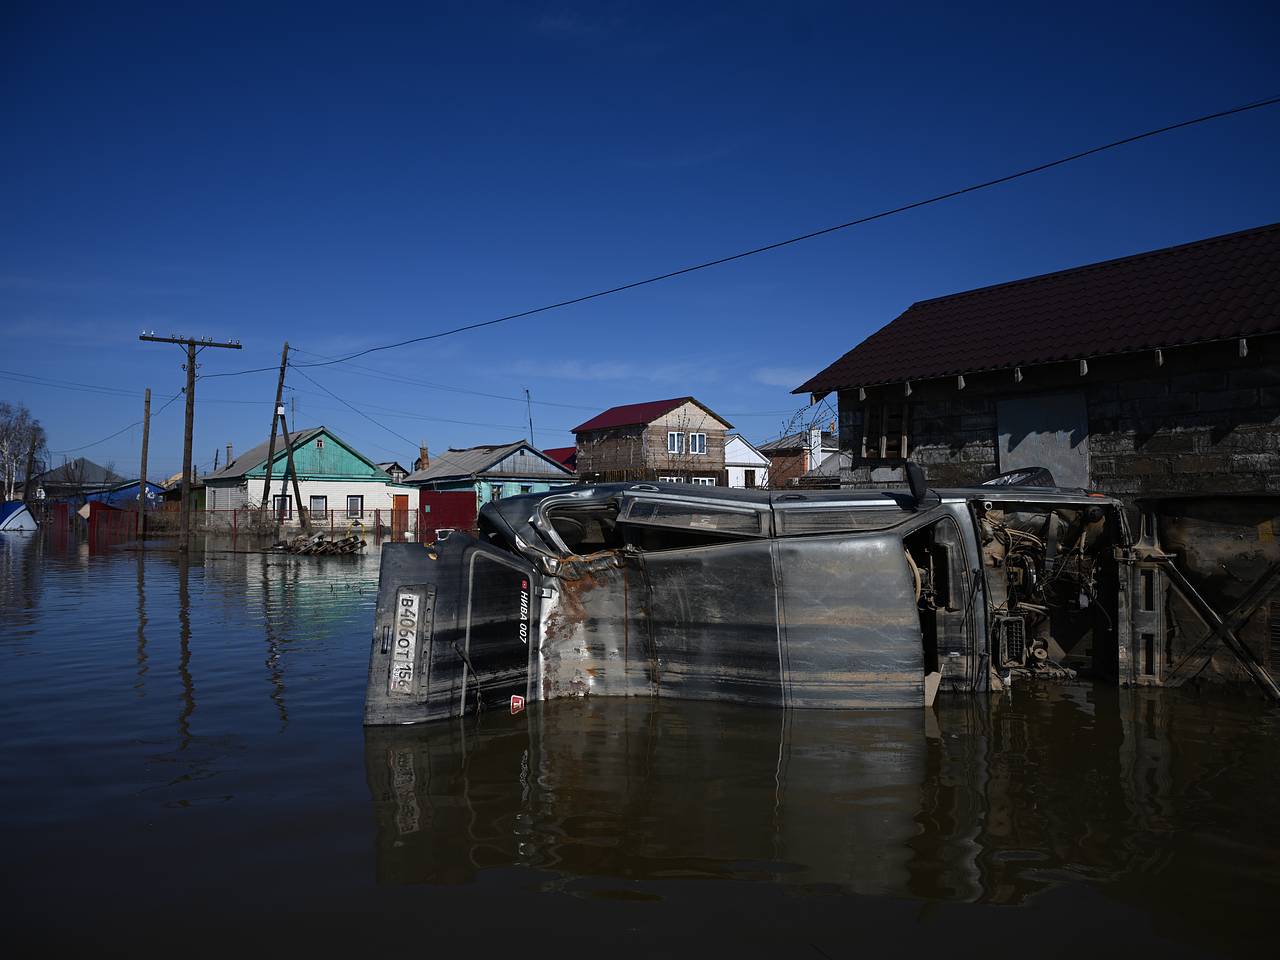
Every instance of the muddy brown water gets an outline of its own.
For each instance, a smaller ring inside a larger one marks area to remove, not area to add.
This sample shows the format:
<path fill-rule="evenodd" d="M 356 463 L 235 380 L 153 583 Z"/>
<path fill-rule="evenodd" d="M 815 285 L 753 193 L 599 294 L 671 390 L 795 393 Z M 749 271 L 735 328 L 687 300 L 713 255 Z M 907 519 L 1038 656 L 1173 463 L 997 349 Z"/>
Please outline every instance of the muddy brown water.
<path fill-rule="evenodd" d="M 725 952 L 733 956 L 977 955 L 981 954 L 1223 956 L 1274 950 L 1280 875 L 1280 725 L 1275 711 L 1245 693 L 1137 692 L 1088 685 L 1018 690 L 990 701 L 949 698 L 935 712 L 802 712 L 635 699 L 565 701 L 422 728 L 362 729 L 361 708 L 378 557 L 292 558 L 197 549 L 186 565 L 172 554 L 0 537 L 0 771 L 7 941 L 135 955 L 354 949 L 429 956 L 440 949 L 518 956 L 585 948 L 609 957 Z"/>

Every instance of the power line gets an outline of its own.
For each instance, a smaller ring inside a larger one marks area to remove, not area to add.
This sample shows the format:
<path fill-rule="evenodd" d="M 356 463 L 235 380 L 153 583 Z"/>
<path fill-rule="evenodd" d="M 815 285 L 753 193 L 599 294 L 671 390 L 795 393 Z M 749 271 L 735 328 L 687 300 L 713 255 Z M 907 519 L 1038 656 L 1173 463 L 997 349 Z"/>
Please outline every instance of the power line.
<path fill-rule="evenodd" d="M 351 362 L 341 369 L 382 381 L 391 380 L 432 389 L 524 404 L 527 398 L 502 395 L 442 384 L 435 381 L 421 380 Z M 574 404 L 541 400 L 531 402 L 535 405 L 595 412 L 599 412 L 599 405 Z M 725 416 L 735 417 L 773 416 L 783 414 L 789 414 L 793 411 L 789 408 L 781 410 L 747 412 L 725 411 Z M 300 348 L 292 348 L 290 351 L 329 360 L 333 358 Z M 474 424 L 463 421 L 444 421 L 470 425 L 508 427 L 513 425 L 480 423 Z"/>
<path fill-rule="evenodd" d="M 684 267 L 658 275 L 496 318 L 463 325 L 440 332 L 364 349 L 340 358 L 310 364 L 290 366 L 324 366 L 346 362 L 372 353 L 437 339 L 574 305 L 725 264 L 857 226 L 1023 178 L 1103 152 L 1176 130 L 1280 103 L 1280 96 L 1265 99 L 1170 124 L 1093 147 L 1022 170 L 844 222 L 726 256 Z"/>
<path fill-rule="evenodd" d="M 413 447 L 415 442 L 388 427 L 334 393 L 291 363 L 289 367 L 296 370 L 300 375 L 334 399 L 338 401 L 360 416 Z"/>
<path fill-rule="evenodd" d="M 331 391 L 303 371 L 297 369 L 291 361 L 289 367 L 333 398 L 344 404 L 351 410 L 370 422 L 407 443 L 412 447 L 415 443 L 383 424 L 344 399 Z M 431 461 L 433 465 L 441 463 L 450 464 L 458 462 L 446 454 L 436 454 Z M 470 467 L 459 467 L 469 472 Z M 532 446 L 534 441 L 530 437 L 528 441 Z"/>
<path fill-rule="evenodd" d="M 143 421 L 137 420 L 107 436 L 83 445 L 76 447 L 59 450 L 51 450 L 50 454 L 63 454 L 75 452 L 95 446 L 114 438 L 133 428 L 141 425 Z M 173 401 L 182 396 L 184 391 L 180 391 L 171 397 L 157 410 L 152 414 L 153 418 L 163 412 Z"/>
<path fill-rule="evenodd" d="M 14 371 L 0 370 L 0 379 L 37 386 L 48 387 L 59 389 L 119 396 L 136 397 L 136 391 L 102 385 L 87 384 L 73 381 L 66 381 L 23 373 Z"/>
<path fill-rule="evenodd" d="M 357 364 L 349 364 L 347 368 L 353 371 L 363 371 L 366 376 L 375 377 L 382 380 L 391 379 L 431 389 L 499 400 L 523 403 L 525 398 L 502 395 L 442 384 L 435 381 L 421 380 Z M 587 410 L 598 410 L 598 407 L 580 404 L 571 404 L 547 401 L 533 401 L 534 404 L 570 409 Z M 295 347 L 296 352 L 334 362 L 343 362 L 337 359 Z M 304 364 L 300 366 L 314 366 L 311 364 Z"/>

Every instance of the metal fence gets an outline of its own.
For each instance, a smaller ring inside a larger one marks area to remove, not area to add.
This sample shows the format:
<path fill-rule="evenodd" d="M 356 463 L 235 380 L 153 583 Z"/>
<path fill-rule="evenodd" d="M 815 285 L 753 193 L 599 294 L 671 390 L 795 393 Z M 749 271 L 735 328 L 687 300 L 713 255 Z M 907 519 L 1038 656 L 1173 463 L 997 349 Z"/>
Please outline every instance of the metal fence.
<path fill-rule="evenodd" d="M 323 511 L 308 511 L 308 525 L 311 533 L 324 533 L 334 537 L 354 535 L 377 541 L 390 540 L 417 541 L 419 532 L 417 512 L 412 510 L 360 510 L 331 509 Z M 192 531 L 221 535 L 294 536 L 305 531 L 299 511 L 279 511 L 249 507 L 235 509 L 192 511 Z M 179 511 L 161 511 L 148 514 L 147 527 L 149 533 L 177 532 L 180 522 Z"/>
<path fill-rule="evenodd" d="M 426 509 L 393 510 L 389 509 L 308 511 L 309 531 L 336 537 L 356 535 L 370 542 L 394 541 L 429 542 L 435 539 L 439 530 L 475 531 L 474 495 L 447 494 L 458 499 L 460 506 L 435 502 Z M 33 504 L 33 511 L 41 527 L 57 534 L 115 542 L 138 537 L 140 528 L 137 509 L 119 509 L 93 503 L 87 519 L 76 512 L 83 505 L 61 502 Z M 254 507 L 243 507 L 235 509 L 191 511 L 192 534 L 280 539 L 303 533 L 302 519 L 296 510 L 282 512 Z M 180 532 L 181 513 L 176 504 L 145 510 L 144 531 L 147 537 L 175 536 Z"/>

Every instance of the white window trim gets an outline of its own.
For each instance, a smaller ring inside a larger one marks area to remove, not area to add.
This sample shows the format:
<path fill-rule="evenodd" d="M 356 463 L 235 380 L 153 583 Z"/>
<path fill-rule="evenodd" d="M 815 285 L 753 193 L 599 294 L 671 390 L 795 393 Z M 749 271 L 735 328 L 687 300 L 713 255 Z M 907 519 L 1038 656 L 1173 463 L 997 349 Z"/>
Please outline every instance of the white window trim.
<path fill-rule="evenodd" d="M 668 431 L 667 436 L 667 450 L 668 454 L 675 454 L 679 455 L 684 453 L 684 433 L 677 431 Z"/>
<path fill-rule="evenodd" d="M 273 496 L 272 507 L 273 516 L 277 517 L 281 516 L 281 505 L 283 500 L 284 509 L 283 516 L 287 519 L 293 519 L 293 510 L 292 495 L 283 495 L 277 494 Z"/>
<path fill-rule="evenodd" d="M 707 434 L 703 432 L 691 432 L 689 435 L 689 444 L 688 448 L 691 455 L 706 455 L 706 446 Z"/>
<path fill-rule="evenodd" d="M 696 485 L 709 486 L 716 486 L 715 477 L 691 477 L 691 482 Z"/>
<path fill-rule="evenodd" d="M 662 482 L 681 483 L 685 482 L 680 476 L 659 476 L 659 481 Z"/>

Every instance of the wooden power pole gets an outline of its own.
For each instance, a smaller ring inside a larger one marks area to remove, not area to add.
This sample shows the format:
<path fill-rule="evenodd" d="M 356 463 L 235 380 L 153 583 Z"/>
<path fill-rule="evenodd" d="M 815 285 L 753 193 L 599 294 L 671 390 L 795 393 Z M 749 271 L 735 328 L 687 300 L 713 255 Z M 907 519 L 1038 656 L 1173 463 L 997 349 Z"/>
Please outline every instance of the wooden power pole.
<path fill-rule="evenodd" d="M 272 479 L 277 430 L 282 432 L 287 458 L 287 473 L 282 485 L 282 497 L 287 497 L 289 479 L 292 478 L 293 496 L 304 531 L 309 532 L 310 528 L 308 511 L 301 502 L 297 473 L 294 466 L 291 440 L 283 403 L 283 392 L 288 361 L 289 346 L 286 340 L 283 346 L 275 400 L 273 411 L 268 453 L 262 499 L 262 504 L 264 511 L 271 506 L 270 493 Z M 276 513 L 278 523 L 281 515 Z"/>
<path fill-rule="evenodd" d="M 276 394 L 272 412 L 269 447 L 262 498 L 262 506 L 264 510 L 271 506 L 270 493 L 272 479 L 276 437 L 282 411 L 282 400 L 289 346 L 286 340 L 283 347 Z"/>
<path fill-rule="evenodd" d="M 186 347 L 186 397 L 183 471 L 181 481 L 181 499 L 179 551 L 186 552 L 189 548 L 191 501 L 191 482 L 196 363 L 198 349 L 214 347 L 220 348 L 241 349 L 239 341 L 218 342 L 208 338 L 176 337 L 160 337 L 153 334 L 142 334 L 139 339 L 143 341 L 178 344 Z"/>
<path fill-rule="evenodd" d="M 151 392 L 149 387 L 145 389 L 144 402 L 144 413 L 139 486 L 140 486 L 138 506 L 139 513 L 137 527 L 139 537 L 145 536 L 145 515 L 147 488 L 147 478 Z"/>

